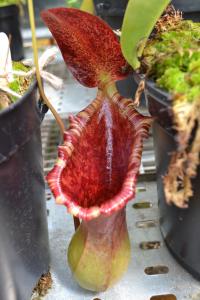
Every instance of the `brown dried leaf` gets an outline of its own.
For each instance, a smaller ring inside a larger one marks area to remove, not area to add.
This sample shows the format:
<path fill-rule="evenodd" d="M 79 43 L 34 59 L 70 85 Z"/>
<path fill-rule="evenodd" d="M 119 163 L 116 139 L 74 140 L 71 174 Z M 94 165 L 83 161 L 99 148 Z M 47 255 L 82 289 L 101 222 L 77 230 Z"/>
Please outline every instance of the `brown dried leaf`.
<path fill-rule="evenodd" d="M 181 12 L 173 7 L 173 5 L 169 5 L 162 16 L 158 21 L 155 27 L 156 31 L 159 32 L 163 32 L 168 30 L 168 28 L 172 28 L 177 26 L 180 22 L 182 19 L 182 12 Z"/>
<path fill-rule="evenodd" d="M 50 272 L 46 272 L 48 273 L 42 275 L 36 286 L 33 291 L 34 295 L 34 296 L 33 300 L 37 300 L 38 297 L 42 296 L 42 297 L 46 295 L 48 292 L 48 291 L 52 286 L 52 279 L 51 274 Z"/>
<path fill-rule="evenodd" d="M 1 91 L 0 92 L 0 110 L 7 108 L 10 104 L 11 102 L 9 96 L 5 93 Z"/>
<path fill-rule="evenodd" d="M 177 140 L 179 144 L 179 149 L 172 156 L 170 164 L 168 170 L 167 174 L 163 178 L 166 201 L 169 203 L 173 203 L 180 208 L 184 208 L 188 207 L 189 198 L 193 196 L 192 183 L 192 179 L 196 176 L 198 167 L 200 163 L 200 124 L 199 120 L 200 112 L 200 99 L 191 103 L 180 103 L 175 101 L 173 108 L 175 119 L 175 127 L 177 131 Z"/>

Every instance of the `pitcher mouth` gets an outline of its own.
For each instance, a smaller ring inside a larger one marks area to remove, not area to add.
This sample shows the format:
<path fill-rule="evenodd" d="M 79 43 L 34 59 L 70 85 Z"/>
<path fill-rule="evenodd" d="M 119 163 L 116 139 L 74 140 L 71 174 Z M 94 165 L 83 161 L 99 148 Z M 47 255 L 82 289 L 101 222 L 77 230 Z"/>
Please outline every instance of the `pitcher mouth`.
<path fill-rule="evenodd" d="M 70 213 L 82 219 L 89 220 L 97 217 L 101 214 L 108 215 L 124 207 L 129 200 L 135 196 L 136 183 L 139 170 L 143 145 L 143 139 L 147 137 L 151 119 L 140 114 L 135 109 L 132 100 L 123 98 L 116 92 L 112 98 L 102 94 L 95 99 L 89 106 L 74 117 L 70 118 L 70 128 L 65 132 L 63 145 L 59 147 L 58 155 L 58 159 L 53 169 L 47 176 L 47 180 L 58 204 L 62 204 L 66 205 Z"/>

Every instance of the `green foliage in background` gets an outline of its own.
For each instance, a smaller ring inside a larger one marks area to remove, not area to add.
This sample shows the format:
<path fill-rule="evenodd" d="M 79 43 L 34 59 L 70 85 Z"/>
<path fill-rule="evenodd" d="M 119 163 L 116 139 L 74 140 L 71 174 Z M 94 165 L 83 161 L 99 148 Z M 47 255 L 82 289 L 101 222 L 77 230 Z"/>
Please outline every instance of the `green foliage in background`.
<path fill-rule="evenodd" d="M 82 4 L 82 0 L 66 0 L 66 3 L 67 7 L 80 8 L 81 4 Z"/>
<path fill-rule="evenodd" d="M 124 56 L 130 65 L 135 69 L 139 68 L 140 62 L 138 59 L 142 54 L 145 44 L 157 21 L 171 0 L 129 0 L 126 10 L 123 22 L 121 40 L 122 51 Z"/>
<path fill-rule="evenodd" d="M 66 0 L 66 6 L 70 8 L 72 7 L 73 8 L 77 8 L 89 13 L 94 14 L 95 9 L 94 6 L 93 0 Z"/>
<path fill-rule="evenodd" d="M 190 102 L 200 97 L 200 49 L 199 45 L 200 37 L 200 23 L 194 23 L 191 21 L 182 21 L 175 27 L 167 28 L 167 31 L 159 32 L 153 39 L 149 40 L 143 53 L 142 64 L 149 77 L 156 81 L 157 85 L 169 92 L 177 95 L 181 100 L 185 100 Z"/>
<path fill-rule="evenodd" d="M 17 76 L 16 74 L 14 77 L 14 82 L 13 80 L 10 84 L 9 82 L 9 88 L 13 90 L 15 92 L 21 95 L 23 95 L 25 92 L 29 87 L 33 79 L 33 76 L 29 77 Z M 30 67 L 28 67 L 24 66 L 21 62 L 13 62 L 13 70 L 18 71 L 28 72 L 30 69 Z M 12 100 L 16 100 L 14 96 L 12 99 Z"/>
<path fill-rule="evenodd" d="M 26 0 L 0 0 L 0 7 L 2 7 L 12 5 L 18 5 L 25 4 Z"/>
<path fill-rule="evenodd" d="M 21 76 L 14 75 L 14 80 L 8 84 L 8 87 L 13 91 L 17 93 L 22 96 L 23 96 L 25 92 L 26 92 L 33 81 L 34 80 L 34 76 L 25 77 Z M 19 99 L 15 97 L 7 94 L 1 91 L 0 92 L 0 111 L 6 108 L 10 105 L 18 100 Z M 22 71 L 27 72 L 31 69 L 30 68 L 25 66 L 20 62 L 13 62 L 13 70 L 18 71 Z"/>

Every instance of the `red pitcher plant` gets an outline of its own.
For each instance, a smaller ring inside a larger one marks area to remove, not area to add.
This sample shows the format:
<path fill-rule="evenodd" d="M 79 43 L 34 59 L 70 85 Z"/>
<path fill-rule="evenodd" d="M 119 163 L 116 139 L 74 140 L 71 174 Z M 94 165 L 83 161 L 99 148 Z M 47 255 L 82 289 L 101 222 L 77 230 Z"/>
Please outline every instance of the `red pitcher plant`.
<path fill-rule="evenodd" d="M 44 11 L 41 16 L 55 38 L 61 51 L 66 64 L 76 79 L 82 84 L 88 87 L 98 87 L 97 97 L 89 106 L 75 116 L 71 116 L 69 129 L 65 132 L 63 145 L 58 148 L 58 159 L 53 169 L 47 176 L 47 180 L 58 204 L 64 204 L 68 209 L 69 213 L 81 219 L 81 223 L 71 240 L 68 250 L 68 262 L 75 278 L 81 287 L 94 291 L 104 291 L 118 280 L 127 268 L 130 257 L 130 244 L 126 221 L 126 203 L 135 197 L 136 183 L 140 165 L 143 143 L 143 139 L 147 137 L 151 119 L 136 111 L 133 100 L 123 98 L 118 92 L 115 85 L 115 81 L 125 78 L 129 72 L 129 68 L 121 52 L 120 45 L 117 38 L 109 26 L 97 17 L 75 9 L 58 8 Z"/>

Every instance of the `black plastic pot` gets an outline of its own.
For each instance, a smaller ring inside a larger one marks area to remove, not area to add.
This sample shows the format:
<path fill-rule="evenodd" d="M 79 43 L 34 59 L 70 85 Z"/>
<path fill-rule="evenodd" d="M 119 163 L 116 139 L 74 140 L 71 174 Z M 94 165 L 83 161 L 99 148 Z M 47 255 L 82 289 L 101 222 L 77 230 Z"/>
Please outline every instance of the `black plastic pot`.
<path fill-rule="evenodd" d="M 17 61 L 24 59 L 23 43 L 21 34 L 20 29 L 19 13 L 19 9 L 18 6 L 14 5 L 9 5 L 11 6 L 0 7 L 0 32 L 5 32 L 7 35 L 11 37 L 11 52 L 12 60 Z"/>
<path fill-rule="evenodd" d="M 104 19 L 113 29 L 120 29 L 122 24 L 123 20 L 124 13 L 128 2 L 128 0 L 117 1 L 111 0 L 94 0 L 95 7 L 97 15 Z"/>
<path fill-rule="evenodd" d="M 167 172 L 171 156 L 172 151 L 176 150 L 177 146 L 175 136 L 175 132 L 172 126 L 172 118 L 173 116 L 171 106 L 171 98 L 169 94 L 157 88 L 154 83 L 150 81 L 146 83 L 146 89 L 145 93 L 148 102 L 149 112 L 155 119 L 153 130 L 157 170 L 157 184 L 159 204 L 160 214 L 160 228 L 165 241 L 170 251 L 183 267 L 191 273 L 195 277 L 200 280 L 200 239 L 198 238 L 200 225 L 200 167 L 196 177 L 193 181 L 193 187 L 194 195 L 190 200 L 188 209 L 182 209 L 178 208 L 173 205 L 167 205 L 165 199 L 162 177 Z"/>
<path fill-rule="evenodd" d="M 18 101 L 6 109 L 0 112 L 0 214 L 0 300 L 26 300 L 30 299 L 33 288 L 36 284 L 42 274 L 47 272 L 49 268 L 49 250 L 47 224 L 47 218 L 45 200 L 45 184 L 43 174 L 43 168 L 40 129 L 41 122 L 44 116 L 45 107 L 38 105 L 38 92 L 36 84 L 33 84 L 25 95 Z"/>
<path fill-rule="evenodd" d="M 123 80 L 117 81 L 116 84 L 118 90 L 123 97 L 128 98 L 133 98 L 135 94 L 137 87 L 133 79 L 133 75 L 132 74 Z"/>

